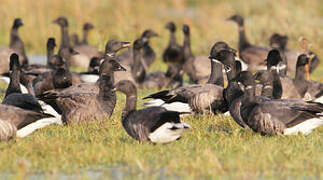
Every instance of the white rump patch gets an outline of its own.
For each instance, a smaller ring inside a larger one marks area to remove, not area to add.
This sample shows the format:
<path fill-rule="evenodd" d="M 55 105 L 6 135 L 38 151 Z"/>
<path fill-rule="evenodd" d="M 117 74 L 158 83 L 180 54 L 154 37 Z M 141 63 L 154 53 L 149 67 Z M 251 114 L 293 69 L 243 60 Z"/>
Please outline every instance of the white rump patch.
<path fill-rule="evenodd" d="M 297 135 L 298 133 L 302 133 L 303 135 L 307 135 L 311 133 L 314 129 L 319 127 L 323 125 L 323 118 L 314 118 L 305 121 L 292 127 L 288 128 L 287 127 L 284 131 L 284 135 Z"/>
<path fill-rule="evenodd" d="M 45 127 L 51 124 L 55 124 L 57 121 L 57 119 L 55 118 L 45 118 L 40 120 L 39 120 L 22 128 L 17 131 L 17 135 L 15 136 L 20 137 L 25 137 L 32 133 L 38 129 L 40 129 Z"/>
<path fill-rule="evenodd" d="M 93 83 L 97 82 L 98 78 L 99 80 L 99 75 L 93 74 L 84 74 L 80 76 L 81 81 L 84 82 L 89 83 Z"/>
<path fill-rule="evenodd" d="M 151 100 L 147 102 L 143 103 L 143 106 L 150 107 L 160 106 L 164 104 L 165 102 L 163 100 L 159 99 L 154 99 L 152 100 Z"/>
<path fill-rule="evenodd" d="M 153 132 L 149 134 L 149 138 L 152 142 L 159 143 L 168 143 L 177 140 L 185 130 L 191 128 L 190 125 L 187 124 L 183 122 L 181 123 L 169 123 L 169 122 L 164 124 L 158 128 Z"/>

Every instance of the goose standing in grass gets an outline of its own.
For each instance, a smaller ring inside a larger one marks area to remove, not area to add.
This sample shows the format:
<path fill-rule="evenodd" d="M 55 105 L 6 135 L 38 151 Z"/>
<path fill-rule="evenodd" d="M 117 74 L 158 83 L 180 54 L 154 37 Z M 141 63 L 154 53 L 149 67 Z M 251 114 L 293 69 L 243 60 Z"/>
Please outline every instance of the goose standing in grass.
<path fill-rule="evenodd" d="M 323 104 L 314 102 L 294 99 L 266 100 L 264 100 L 255 96 L 255 84 L 253 75 L 247 71 L 242 71 L 235 79 L 240 82 L 244 85 L 245 89 L 243 100 L 240 108 L 241 116 L 244 122 L 254 131 L 262 134 L 263 135 L 273 135 L 277 134 L 290 135 L 296 135 L 299 133 L 306 135 L 310 133 L 315 129 L 323 125 Z"/>
<path fill-rule="evenodd" d="M 270 40 L 270 46 L 274 48 L 278 48 L 282 53 L 285 58 L 286 58 L 287 62 L 287 70 L 291 75 L 295 74 L 296 70 L 295 68 L 297 63 L 297 60 L 298 56 L 304 53 L 308 53 L 312 55 L 314 55 L 313 56 L 310 63 L 309 64 L 309 72 L 312 73 L 318 66 L 320 62 L 320 61 L 317 55 L 314 53 L 310 51 L 308 52 L 303 51 L 305 50 L 291 50 L 287 48 L 288 41 L 288 37 L 283 35 L 277 34 L 279 33 L 275 33 L 270 37 L 269 42 Z"/>
<path fill-rule="evenodd" d="M 212 49 L 210 54 L 211 70 L 211 74 L 207 84 L 196 84 L 179 87 L 174 89 L 161 91 L 150 95 L 144 98 L 145 99 L 151 98 L 155 100 L 145 103 L 145 105 L 150 106 L 162 106 L 168 108 L 172 108 L 172 110 L 182 112 L 192 111 L 196 113 L 204 113 L 212 111 L 213 113 L 217 113 L 217 111 L 223 112 L 227 112 L 227 106 L 224 100 L 223 96 L 224 82 L 222 70 L 222 64 L 216 60 L 213 55 L 217 49 Z"/>
<path fill-rule="evenodd" d="M 20 56 L 20 60 L 22 65 L 28 64 L 28 59 L 25 53 L 24 44 L 18 33 L 19 28 L 23 26 L 23 23 L 21 19 L 20 18 L 16 18 L 13 23 L 10 34 L 10 42 L 9 47 L 4 47 L 0 48 L 0 57 L 1 61 L 0 62 L 0 73 L 2 74 L 8 72 L 9 63 L 11 54 L 14 53 L 18 54 Z"/>
<path fill-rule="evenodd" d="M 57 91 L 49 91 L 41 96 L 40 99 L 46 100 L 51 99 L 56 100 L 57 104 L 62 111 L 62 119 L 65 124 L 69 124 L 76 123 L 76 124 L 97 121 L 102 121 L 111 116 L 113 112 L 116 102 L 116 96 L 114 88 L 114 71 L 125 71 L 125 69 L 118 63 L 116 58 L 106 57 L 104 61 L 100 66 L 99 74 L 100 76 L 98 80 L 95 85 L 99 88 L 99 92 L 92 92 L 88 89 L 84 91 L 89 91 L 87 92 L 77 91 L 78 86 L 74 87 L 69 87 L 75 90 L 71 92 Z"/>
<path fill-rule="evenodd" d="M 167 63 L 169 62 L 174 63 L 183 63 L 184 61 L 183 47 L 178 44 L 176 40 L 176 26 L 174 22 L 171 22 L 167 23 L 166 28 L 167 29 L 170 31 L 170 38 L 169 43 L 162 56 L 163 56 L 163 61 Z"/>
<path fill-rule="evenodd" d="M 133 62 L 134 62 L 131 69 L 133 77 L 135 80 L 139 88 L 148 88 L 146 89 L 156 88 L 160 89 L 164 87 L 167 87 L 172 84 L 175 85 L 176 80 L 172 78 L 181 73 L 176 71 L 178 69 L 174 69 L 175 71 L 172 71 L 170 67 L 167 72 L 157 71 L 146 74 L 146 69 L 143 64 L 145 60 L 143 58 L 144 56 L 142 55 L 144 50 L 145 42 L 140 38 L 133 43 L 133 58 L 134 58 Z M 179 85 L 182 82 L 178 82 Z"/>
<path fill-rule="evenodd" d="M 55 58 L 56 63 L 53 69 L 50 71 L 39 74 L 32 82 L 34 90 L 35 96 L 39 96 L 45 92 L 46 91 L 50 90 L 55 89 L 55 84 L 54 84 L 58 77 L 71 77 L 71 81 L 70 83 L 74 85 L 79 84 L 81 83 L 81 79 L 78 73 L 76 73 L 70 72 L 67 63 L 61 56 L 58 55 L 54 57 L 53 56 L 50 58 Z M 69 53 L 70 55 L 68 56 L 72 56 L 76 54 L 78 54 L 71 48 L 66 48 L 62 50 L 64 51 L 67 50 L 71 51 Z M 70 80 L 68 78 L 64 80 Z"/>
<path fill-rule="evenodd" d="M 252 45 L 248 40 L 245 33 L 244 20 L 243 16 L 238 15 L 234 15 L 227 19 L 236 23 L 237 23 L 239 30 L 239 40 L 238 44 L 239 56 L 247 65 L 248 63 L 248 69 L 252 71 L 258 70 L 259 68 L 262 69 L 265 65 L 263 60 L 265 59 L 270 49 L 266 47 L 263 47 Z"/>
<path fill-rule="evenodd" d="M 150 39 L 154 37 L 158 37 L 159 35 L 154 31 L 150 29 L 148 29 L 144 31 L 138 39 L 141 39 L 143 42 L 143 52 L 142 54 L 143 62 L 142 62 L 145 69 L 147 71 L 150 66 L 152 65 L 156 58 L 156 54 L 152 47 L 150 45 Z M 129 47 L 128 50 L 120 54 L 118 57 L 120 60 L 121 65 L 125 66 L 132 67 L 134 63 L 133 60 L 133 47 Z"/>
<path fill-rule="evenodd" d="M 211 66 L 209 60 L 206 56 L 199 56 L 195 57 L 191 49 L 190 36 L 190 27 L 187 25 L 183 25 L 184 40 L 183 44 L 184 58 L 183 71 L 187 73 L 190 78 L 191 82 L 201 84 L 207 83 L 208 79 L 209 79 L 211 70 Z M 212 52 L 217 52 L 223 49 L 227 49 L 230 50 L 235 53 L 236 51 L 228 46 L 225 42 L 220 41 L 216 43 L 215 43 L 211 49 Z"/>
<path fill-rule="evenodd" d="M 100 52 L 99 51 L 97 47 L 92 46 L 88 44 L 88 36 L 89 32 L 95 27 L 90 23 L 85 23 L 83 26 L 83 38 L 81 42 L 73 47 L 74 50 L 79 53 L 78 55 L 71 57 L 71 64 L 78 67 L 82 67 L 87 68 L 90 62 L 91 58 L 96 57 L 102 57 L 103 54 Z"/>
<path fill-rule="evenodd" d="M 190 128 L 190 126 L 180 120 L 180 113 L 175 111 L 170 111 L 165 108 L 161 107 L 150 107 L 138 110 L 136 109 L 137 99 L 137 93 L 136 86 L 130 81 L 124 80 L 116 84 L 116 90 L 121 92 L 126 95 L 126 102 L 125 107 L 122 113 L 122 124 L 127 133 L 133 138 L 141 142 L 146 141 L 150 141 L 154 143 L 168 143 L 179 139 L 184 131 Z"/>

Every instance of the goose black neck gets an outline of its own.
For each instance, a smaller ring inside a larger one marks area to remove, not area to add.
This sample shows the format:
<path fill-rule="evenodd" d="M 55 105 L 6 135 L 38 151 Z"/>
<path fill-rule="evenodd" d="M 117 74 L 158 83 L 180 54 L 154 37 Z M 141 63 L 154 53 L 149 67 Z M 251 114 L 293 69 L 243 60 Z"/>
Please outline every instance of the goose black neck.
<path fill-rule="evenodd" d="M 127 94 L 126 95 L 126 101 L 125 108 L 123 110 L 122 115 L 122 119 L 123 119 L 131 112 L 136 111 L 137 99 L 137 92 L 135 88 L 134 92 Z"/>
<path fill-rule="evenodd" d="M 10 75 L 10 82 L 8 87 L 6 91 L 5 97 L 6 97 L 11 94 L 14 93 L 22 93 L 20 87 L 20 75 L 21 73 L 19 68 L 18 67 L 14 67 L 14 69 L 13 69 L 11 74 Z"/>
<path fill-rule="evenodd" d="M 69 38 L 68 28 L 67 26 L 65 27 L 66 26 L 61 26 L 61 36 L 62 34 L 61 38 L 60 49 L 68 47 L 70 47 Z"/>
<path fill-rule="evenodd" d="M 83 30 L 83 37 L 82 44 L 83 44 L 87 45 L 88 43 L 88 30 Z"/>
<path fill-rule="evenodd" d="M 12 27 L 10 35 L 10 45 L 8 45 L 12 48 L 14 48 L 15 44 L 20 41 L 19 33 L 18 32 L 18 27 Z"/>
<path fill-rule="evenodd" d="M 278 74 L 277 70 L 271 70 L 271 72 L 273 76 L 273 89 L 272 98 L 275 99 L 281 99 L 283 92 L 282 86 L 279 74 Z"/>
<path fill-rule="evenodd" d="M 302 97 L 304 96 L 306 92 L 308 87 L 308 83 L 306 79 L 305 78 L 305 68 L 304 66 L 300 66 L 296 68 L 296 72 L 294 82 L 296 86 L 298 92 Z"/>
<path fill-rule="evenodd" d="M 240 51 L 250 46 L 251 46 L 251 45 L 248 40 L 246 36 L 244 25 L 242 24 L 243 25 L 238 25 L 239 31 L 239 51 Z"/>
<path fill-rule="evenodd" d="M 184 58 L 189 58 L 187 57 L 193 56 L 193 54 L 191 50 L 190 38 L 190 34 L 185 34 L 184 37 L 183 47 L 184 51 Z"/>
<path fill-rule="evenodd" d="M 213 84 L 218 85 L 224 87 L 224 80 L 222 70 L 222 64 L 214 61 L 215 60 L 211 60 L 211 72 L 208 82 L 209 84 Z"/>
<path fill-rule="evenodd" d="M 230 106 L 234 100 L 242 96 L 244 93 L 240 88 L 237 82 L 235 81 L 229 81 L 229 83 L 227 87 L 226 88 L 223 93 L 224 93 L 224 97 L 226 102 L 228 106 Z"/>
<path fill-rule="evenodd" d="M 142 83 L 144 80 L 146 72 L 144 66 L 142 64 L 141 60 L 142 56 L 141 54 L 141 50 L 139 49 L 134 48 L 133 51 L 134 65 L 133 63 L 132 70 L 132 75 L 134 79 L 135 79 L 137 83 Z"/>
<path fill-rule="evenodd" d="M 171 31 L 170 34 L 170 38 L 169 45 L 173 45 L 177 44 L 175 32 Z"/>
<path fill-rule="evenodd" d="M 50 61 L 49 63 L 50 59 L 54 54 L 54 47 L 50 46 L 48 46 L 47 49 L 47 65 L 51 64 L 50 63 Z"/>

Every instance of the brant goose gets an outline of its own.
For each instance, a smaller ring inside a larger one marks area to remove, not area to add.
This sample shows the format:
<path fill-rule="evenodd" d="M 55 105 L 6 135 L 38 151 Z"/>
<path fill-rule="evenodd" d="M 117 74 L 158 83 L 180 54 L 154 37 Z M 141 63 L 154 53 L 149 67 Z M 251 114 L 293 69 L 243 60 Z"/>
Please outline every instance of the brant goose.
<path fill-rule="evenodd" d="M 88 37 L 89 31 L 93 29 L 95 27 L 90 23 L 85 23 L 83 27 L 83 39 L 81 43 L 76 45 L 73 47 L 79 54 L 75 56 L 71 57 L 71 64 L 75 66 L 87 68 L 90 62 L 91 58 L 96 57 L 102 57 L 103 53 L 99 52 L 97 47 L 91 46 L 88 43 Z"/>
<path fill-rule="evenodd" d="M 158 37 L 159 35 L 154 31 L 150 29 L 148 29 L 144 31 L 138 39 L 141 39 L 143 42 L 144 43 L 142 53 L 143 62 L 142 62 L 145 69 L 147 71 L 150 66 L 152 65 L 156 58 L 156 54 L 155 52 L 150 45 L 149 40 L 153 37 Z M 133 48 L 129 48 L 128 51 L 126 51 L 120 54 L 118 57 L 120 60 L 120 64 L 124 66 L 132 67 L 134 62 L 133 61 Z"/>
<path fill-rule="evenodd" d="M 238 46 L 239 52 L 239 56 L 242 60 L 243 61 L 248 64 L 248 69 L 252 71 L 254 71 L 265 65 L 263 60 L 265 59 L 270 49 L 269 48 L 252 45 L 248 40 L 245 33 L 244 22 L 244 20 L 242 16 L 238 15 L 234 15 L 227 19 L 236 23 L 237 23 L 239 30 L 239 41 Z"/>
<path fill-rule="evenodd" d="M 78 123 L 84 123 L 96 121 L 102 121 L 106 118 L 111 116 L 115 106 L 116 102 L 116 97 L 114 87 L 114 71 L 125 71 L 125 69 L 118 63 L 116 58 L 106 56 L 104 62 L 100 65 L 99 76 L 100 74 L 99 80 L 93 85 L 99 87 L 99 92 L 93 92 L 89 89 L 85 90 L 86 92 L 79 88 L 82 86 L 72 86 L 62 91 L 49 91 L 43 94 L 39 99 L 47 100 L 51 99 L 56 100 L 56 103 L 62 111 L 62 119 L 65 124 Z M 69 89 L 72 89 L 72 92 L 69 92 Z"/>
<path fill-rule="evenodd" d="M 242 104 L 240 108 L 241 116 L 244 122 L 254 131 L 263 135 L 273 135 L 277 134 L 290 135 L 296 135 L 299 133 L 306 135 L 312 132 L 312 130 L 323 125 L 323 104 L 314 102 L 294 99 L 265 100 L 262 98 L 257 98 L 255 95 L 255 84 L 253 75 L 247 71 L 242 71 L 235 79 L 240 82 L 244 85 L 245 89 Z"/>
<path fill-rule="evenodd" d="M 24 44 L 20 37 L 18 32 L 19 28 L 23 26 L 23 23 L 21 19 L 20 18 L 16 18 L 13 23 L 10 33 L 10 42 L 9 47 L 4 47 L 0 49 L 0 60 L 1 58 L 0 65 L 0 73 L 2 74 L 8 72 L 9 63 L 11 54 L 14 53 L 18 54 L 20 57 L 21 64 L 24 65 L 28 64 L 28 59 L 25 53 L 24 46 Z"/>
<path fill-rule="evenodd" d="M 295 74 L 296 70 L 295 68 L 297 63 L 297 60 L 298 56 L 304 53 L 308 53 L 314 55 L 309 64 L 309 71 L 310 73 L 314 71 L 318 65 L 319 65 L 320 61 L 316 54 L 310 51 L 308 52 L 303 51 L 305 50 L 291 50 L 287 48 L 288 38 L 287 36 L 281 35 L 277 33 L 275 33 L 270 37 L 269 42 L 270 40 L 270 46 L 275 47 L 273 48 L 278 48 L 286 60 L 287 62 L 287 71 L 291 74 Z"/>
<path fill-rule="evenodd" d="M 169 86 L 169 85 L 173 84 L 176 79 L 172 79 L 179 74 L 178 69 L 174 67 L 174 71 L 170 68 L 173 66 L 170 66 L 167 72 L 158 71 L 147 74 L 146 73 L 146 69 L 143 64 L 144 60 L 142 55 L 145 42 L 140 38 L 134 42 L 133 49 L 133 55 L 134 61 L 133 59 L 134 64 L 132 66 L 131 70 L 133 77 L 135 80 L 139 88 L 145 88 L 149 89 L 158 87 L 158 89 Z M 181 82 L 177 83 L 181 85 Z"/>
<path fill-rule="evenodd" d="M 175 111 L 170 111 L 162 107 L 150 107 L 138 110 L 136 109 L 137 99 L 137 93 L 136 86 L 130 81 L 124 80 L 116 84 L 116 90 L 121 92 L 126 95 L 126 102 L 125 107 L 122 113 L 122 124 L 128 135 L 137 140 L 141 142 L 146 141 L 150 141 L 154 143 L 168 143 L 176 140 L 180 138 L 182 134 L 185 130 L 190 128 L 190 126 L 180 120 L 180 113 Z"/>
<path fill-rule="evenodd" d="M 175 22 L 171 22 L 167 23 L 166 28 L 167 29 L 170 31 L 170 38 L 168 46 L 163 53 L 162 58 L 163 56 L 163 61 L 167 63 L 169 62 L 173 63 L 177 63 L 181 64 L 185 62 L 184 61 L 183 47 L 182 47 L 177 43 L 176 38 L 176 25 L 173 23 Z"/>
<path fill-rule="evenodd" d="M 7 105 L 0 104 L 0 141 L 5 141 L 9 140 L 15 136 L 17 135 L 19 137 L 24 137 L 31 133 L 30 130 L 26 134 L 27 126 L 29 125 L 36 122 L 36 121 L 43 120 L 45 121 L 53 117 L 53 116 L 49 114 L 32 111 L 22 109 L 18 107 Z"/>
<path fill-rule="evenodd" d="M 145 105 L 149 106 L 153 106 L 160 105 L 163 100 L 163 107 L 165 102 L 166 104 L 177 102 L 184 103 L 188 103 L 189 107 L 188 109 L 186 104 L 178 104 L 178 103 L 174 105 L 175 111 L 184 111 L 191 110 L 196 113 L 203 113 L 208 112 L 211 110 L 215 113 L 218 111 L 224 112 L 228 110 L 223 97 L 224 82 L 222 70 L 222 64 L 215 59 L 218 59 L 214 56 L 215 52 L 216 54 L 215 49 L 212 49 L 210 54 L 211 68 L 211 74 L 207 84 L 196 84 L 184 86 L 170 90 L 166 90 L 155 93 L 148 96 L 143 99 L 153 98 L 154 100 L 145 104 Z M 183 108 L 177 106 L 182 105 Z"/>

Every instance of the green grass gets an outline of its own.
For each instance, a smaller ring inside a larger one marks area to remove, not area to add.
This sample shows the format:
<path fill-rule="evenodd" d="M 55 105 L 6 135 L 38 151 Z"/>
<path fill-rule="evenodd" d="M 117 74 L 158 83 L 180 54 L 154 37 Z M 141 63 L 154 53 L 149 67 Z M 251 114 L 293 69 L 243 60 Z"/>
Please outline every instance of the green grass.
<path fill-rule="evenodd" d="M 120 115 L 124 105 L 125 96 L 118 94 L 118 101 L 113 116 L 103 124 L 92 124 L 85 126 L 51 126 L 36 132 L 24 139 L 17 138 L 10 141 L 0 143 L 0 177 L 21 178 L 34 176 L 45 178 L 70 178 L 84 179 L 93 178 L 96 171 L 113 179 L 121 178 L 132 179 L 162 179 L 166 178 L 175 179 L 288 179 L 320 179 L 323 175 L 323 143 L 322 138 L 323 128 L 318 129 L 308 136 L 276 137 L 264 137 L 247 130 L 243 130 L 230 118 L 219 116 L 206 116 L 186 117 L 182 119 L 192 126 L 192 130 L 186 132 L 179 141 L 165 145 L 141 144 L 129 137 L 122 128 Z M 275 31 L 290 35 L 289 48 L 299 48 L 297 38 L 303 35 L 313 43 L 312 49 L 323 59 L 323 5 L 320 0 L 304 1 L 298 0 L 262 1 L 254 0 L 237 2 L 232 0 L 206 1 L 138 1 L 129 0 L 119 1 L 104 0 L 94 1 L 81 1 L 73 0 L 68 2 L 60 0 L 52 1 L 40 0 L 36 1 L 0 0 L 0 14 L 2 18 L 0 22 L 0 44 L 7 45 L 9 40 L 8 34 L 12 21 L 16 17 L 22 17 L 25 25 L 20 32 L 27 49 L 27 54 L 44 53 L 47 38 L 52 35 L 59 41 L 59 28 L 50 22 L 59 15 L 66 15 L 70 21 L 70 32 L 79 32 L 84 21 L 92 21 L 97 28 L 91 33 L 90 42 L 102 49 L 108 39 L 132 40 L 147 28 L 154 28 L 162 37 L 152 40 L 152 46 L 157 50 L 158 60 L 150 70 L 166 69 L 161 63 L 161 54 L 168 41 L 168 33 L 164 28 L 164 24 L 171 19 L 179 25 L 185 22 L 192 26 L 192 48 L 196 55 L 207 55 L 213 43 L 219 40 L 226 41 L 235 48 L 237 44 L 237 26 L 223 20 L 234 13 L 239 13 L 247 17 L 246 24 L 247 34 L 251 42 L 261 45 L 267 45 L 269 36 Z M 323 81 L 323 64 L 310 76 L 314 80 Z M 139 98 L 157 90 L 139 90 Z M 0 99 L 2 92 L 7 87 L 0 83 Z M 182 42 L 182 33 L 178 32 L 178 40 Z M 139 99 L 138 103 L 139 109 L 143 101 Z"/>

